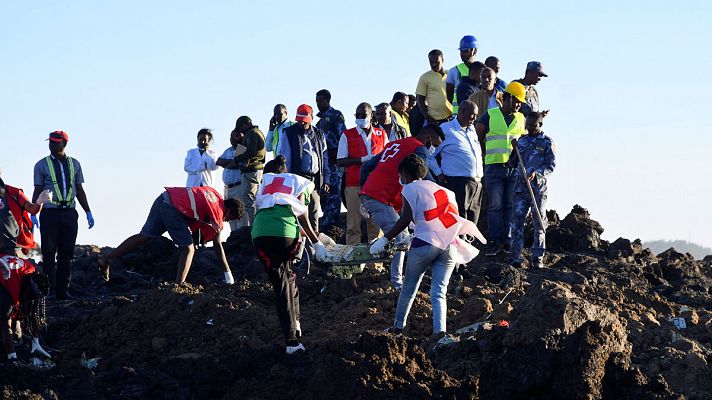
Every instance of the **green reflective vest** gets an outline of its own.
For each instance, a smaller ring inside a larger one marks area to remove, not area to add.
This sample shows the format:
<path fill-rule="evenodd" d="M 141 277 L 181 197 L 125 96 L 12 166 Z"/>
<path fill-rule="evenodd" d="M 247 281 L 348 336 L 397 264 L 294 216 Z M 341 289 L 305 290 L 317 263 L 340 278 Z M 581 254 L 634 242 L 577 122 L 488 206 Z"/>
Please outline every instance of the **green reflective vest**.
<path fill-rule="evenodd" d="M 279 136 L 282 131 L 288 127 L 289 127 L 294 123 L 291 121 L 288 120 L 274 128 L 272 139 L 272 144 L 271 148 L 275 155 L 277 154 L 277 148 L 279 140 Z"/>
<path fill-rule="evenodd" d="M 45 159 L 47 163 L 54 189 L 54 194 L 52 204 L 58 207 L 74 207 L 75 189 L 75 169 L 72 157 L 66 156 L 69 168 L 70 184 L 65 198 L 60 189 L 51 156 L 47 156 Z"/>
<path fill-rule="evenodd" d="M 469 75 L 469 68 L 465 63 L 461 63 L 456 66 L 461 78 Z M 454 89 L 453 95 L 453 99 L 452 103 L 453 107 L 452 113 L 457 115 L 458 111 L 458 101 L 456 92 L 457 88 L 456 86 Z"/>
<path fill-rule="evenodd" d="M 499 107 L 488 110 L 489 120 L 489 130 L 486 134 L 485 139 L 485 165 L 504 163 L 508 162 L 512 149 L 511 139 L 517 139 L 525 133 L 525 119 L 522 113 L 515 112 L 513 121 L 507 126 L 504 116 Z"/>

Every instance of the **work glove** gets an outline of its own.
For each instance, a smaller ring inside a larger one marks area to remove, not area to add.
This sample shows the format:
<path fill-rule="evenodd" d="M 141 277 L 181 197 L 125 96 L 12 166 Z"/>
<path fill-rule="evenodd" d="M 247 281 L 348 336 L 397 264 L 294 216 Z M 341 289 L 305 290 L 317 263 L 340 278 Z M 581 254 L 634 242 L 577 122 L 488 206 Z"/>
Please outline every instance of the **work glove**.
<path fill-rule="evenodd" d="M 369 250 L 372 255 L 376 256 L 383 252 L 386 246 L 389 242 L 389 240 L 384 236 L 378 239 L 371 245 Z"/>
<path fill-rule="evenodd" d="M 89 229 L 93 228 L 93 227 L 95 223 L 93 216 L 91 212 L 87 212 L 86 215 Z"/>
<path fill-rule="evenodd" d="M 332 246 L 336 245 L 336 242 L 331 238 L 323 233 L 319 233 L 319 237 L 318 235 L 319 240 L 323 245 L 328 246 Z"/>
<path fill-rule="evenodd" d="M 224 279 L 225 283 L 229 285 L 233 285 L 235 281 L 234 282 L 234 278 L 231 272 L 232 271 L 227 271 L 225 272 L 224 273 Z"/>
<path fill-rule="evenodd" d="M 42 348 L 39 342 L 39 338 L 34 338 L 32 339 L 31 350 L 31 354 L 37 353 L 45 357 L 50 358 L 51 358 L 51 355 Z"/>
<path fill-rule="evenodd" d="M 361 157 L 361 163 L 364 163 L 369 161 L 373 156 L 374 155 L 366 155 Z"/>
<path fill-rule="evenodd" d="M 313 247 L 315 251 L 315 256 L 317 261 L 323 262 L 326 261 L 327 257 L 327 251 L 324 245 L 320 242 L 317 242 L 312 244 Z"/>
<path fill-rule="evenodd" d="M 369 219 L 370 217 L 370 215 L 368 211 L 363 205 L 364 204 L 360 204 L 360 212 L 363 218 L 365 219 Z"/>
<path fill-rule="evenodd" d="M 49 190 L 43 190 L 39 195 L 36 201 L 37 204 L 44 204 L 52 201 L 53 195 L 51 191 Z"/>
<path fill-rule="evenodd" d="M 33 231 L 35 226 L 36 227 L 39 229 L 39 223 L 38 219 L 36 215 L 31 215 L 31 219 L 33 226 Z"/>
<path fill-rule="evenodd" d="M 9 265 L 2 259 L 0 259 L 0 270 L 3 280 L 7 280 L 10 278 L 11 272 Z"/>

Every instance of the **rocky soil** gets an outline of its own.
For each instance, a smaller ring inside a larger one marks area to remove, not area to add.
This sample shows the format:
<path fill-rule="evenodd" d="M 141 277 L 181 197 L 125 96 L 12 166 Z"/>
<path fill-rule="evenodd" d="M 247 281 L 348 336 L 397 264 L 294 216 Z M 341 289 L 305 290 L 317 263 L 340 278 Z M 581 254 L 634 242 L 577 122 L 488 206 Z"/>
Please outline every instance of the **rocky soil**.
<path fill-rule="evenodd" d="M 70 302 L 48 301 L 48 328 L 44 338 L 57 366 L 47 370 L 9 364 L 0 365 L 0 387 L 4 399 L 434 399 L 712 399 L 712 257 L 699 261 L 671 249 L 655 256 L 637 241 L 622 238 L 610 243 L 599 238 L 604 229 L 577 205 L 562 221 L 554 212 L 549 212 L 548 247 L 545 270 L 512 269 L 505 255 L 491 258 L 480 256 L 450 282 L 448 300 L 448 338 L 431 337 L 432 322 L 429 301 L 429 277 L 425 277 L 402 337 L 381 332 L 392 324 L 397 297 L 389 287 L 388 273 L 369 269 L 352 280 L 339 280 L 317 265 L 298 280 L 306 352 L 286 357 L 273 302 L 273 293 L 243 233 L 234 234 L 225 245 L 238 282 L 233 287 L 220 283 L 222 275 L 209 248 L 198 251 L 188 284 L 180 285 L 165 282 L 174 279 L 177 253 L 170 240 L 158 239 L 114 264 L 111 283 L 102 283 L 94 262 L 103 249 L 92 246 L 77 246 L 73 286 L 83 298 Z M 482 321 L 476 332 L 455 334 L 456 329 Z M 18 349 L 21 358 L 29 359 L 27 346 Z M 97 358 L 95 367 L 81 361 Z"/>

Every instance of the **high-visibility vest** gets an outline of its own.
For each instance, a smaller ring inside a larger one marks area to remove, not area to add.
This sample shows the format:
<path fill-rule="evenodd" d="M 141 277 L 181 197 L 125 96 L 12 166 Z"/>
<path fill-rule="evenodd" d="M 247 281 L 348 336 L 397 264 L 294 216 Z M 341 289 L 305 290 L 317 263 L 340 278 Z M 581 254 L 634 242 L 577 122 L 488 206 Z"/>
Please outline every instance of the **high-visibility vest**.
<path fill-rule="evenodd" d="M 461 63 L 456 66 L 461 78 L 469 75 L 469 68 L 465 63 Z M 454 88 L 452 106 L 453 104 L 453 111 L 452 109 L 453 114 L 457 114 L 458 112 L 458 101 L 456 91 L 457 87 Z"/>
<path fill-rule="evenodd" d="M 66 156 L 69 168 L 69 173 L 70 177 L 69 182 L 69 187 L 65 198 L 60 189 L 51 156 L 47 156 L 45 159 L 47 163 L 55 193 L 52 202 L 50 203 L 58 207 L 74 207 L 75 189 L 75 169 L 72 157 Z"/>
<path fill-rule="evenodd" d="M 357 128 L 352 128 L 343 132 L 347 140 L 349 158 L 360 158 L 369 154 L 366 145 Z M 371 138 L 371 150 L 370 154 L 375 155 L 382 152 L 387 141 L 387 134 L 383 129 L 372 127 Z M 345 168 L 345 183 L 346 187 L 360 186 L 360 175 L 361 163 L 355 165 L 351 165 Z"/>
<path fill-rule="evenodd" d="M 276 154 L 277 152 L 277 148 L 279 140 L 279 136 L 282 131 L 286 128 L 292 125 L 293 123 L 294 122 L 288 120 L 275 127 L 273 131 L 272 142 L 272 144 L 271 149 L 272 147 L 274 153 Z"/>
<path fill-rule="evenodd" d="M 486 134 L 485 139 L 485 165 L 505 163 L 508 162 L 512 149 L 511 140 L 522 136 L 525 132 L 525 117 L 520 113 L 515 111 L 513 120 L 509 126 L 506 123 L 504 116 L 499 107 L 488 110 L 489 118 L 489 130 Z"/>
<path fill-rule="evenodd" d="M 402 115 L 396 111 L 392 111 L 392 115 L 395 120 L 396 123 L 403 128 L 404 128 L 408 135 L 409 137 L 410 135 L 410 130 L 408 118 L 407 114 L 403 115 Z"/>

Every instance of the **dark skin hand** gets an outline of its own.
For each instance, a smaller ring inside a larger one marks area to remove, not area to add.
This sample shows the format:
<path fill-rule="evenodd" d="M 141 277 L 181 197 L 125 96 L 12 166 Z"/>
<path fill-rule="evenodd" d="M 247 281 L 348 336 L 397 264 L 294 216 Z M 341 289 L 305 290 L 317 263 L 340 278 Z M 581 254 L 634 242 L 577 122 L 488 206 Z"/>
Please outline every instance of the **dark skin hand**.
<path fill-rule="evenodd" d="M 221 167 L 229 169 L 235 169 L 240 168 L 238 164 L 234 162 L 234 159 L 228 159 L 218 158 L 216 164 Z M 240 142 L 243 136 L 242 134 L 235 130 L 231 132 L 230 140 L 232 147 L 235 149 Z"/>

